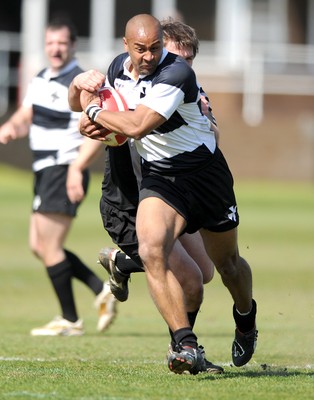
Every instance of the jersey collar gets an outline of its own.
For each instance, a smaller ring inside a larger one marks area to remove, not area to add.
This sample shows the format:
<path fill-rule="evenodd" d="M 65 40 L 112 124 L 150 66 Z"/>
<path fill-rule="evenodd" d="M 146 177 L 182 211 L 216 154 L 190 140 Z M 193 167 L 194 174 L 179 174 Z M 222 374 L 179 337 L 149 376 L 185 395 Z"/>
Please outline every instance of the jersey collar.
<path fill-rule="evenodd" d="M 52 68 L 47 68 L 43 75 L 43 77 L 47 80 L 54 79 L 61 76 L 66 74 L 78 65 L 78 63 L 77 59 L 72 59 L 71 61 L 60 70 L 59 70 L 57 74 L 50 69 Z"/>

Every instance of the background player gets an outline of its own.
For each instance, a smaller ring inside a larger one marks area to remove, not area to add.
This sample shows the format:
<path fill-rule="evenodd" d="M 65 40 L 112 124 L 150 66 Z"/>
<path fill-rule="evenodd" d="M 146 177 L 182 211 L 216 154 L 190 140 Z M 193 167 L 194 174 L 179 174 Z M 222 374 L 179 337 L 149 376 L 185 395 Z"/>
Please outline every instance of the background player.
<path fill-rule="evenodd" d="M 110 292 L 109 287 L 71 251 L 64 248 L 64 244 L 79 206 L 87 191 L 89 178 L 87 167 L 97 156 L 103 146 L 95 141 L 82 137 L 76 129 L 80 114 L 71 112 L 68 103 L 68 87 L 75 75 L 82 72 L 75 58 L 76 30 L 70 22 L 62 18 L 51 21 L 46 28 L 45 37 L 45 52 L 50 66 L 41 71 L 31 82 L 22 105 L 0 129 L 0 142 L 4 144 L 29 134 L 30 144 L 33 155 L 34 189 L 33 212 L 30 219 L 29 240 L 31 250 L 43 263 L 60 304 L 62 315 L 57 317 L 46 325 L 32 330 L 30 334 L 55 336 L 62 335 L 72 336 L 84 334 L 83 321 L 78 318 L 72 286 L 72 279 L 77 278 L 90 288 L 96 297 L 95 303 L 99 314 L 97 329 L 102 332 L 109 326 L 116 314 L 116 300 Z"/>

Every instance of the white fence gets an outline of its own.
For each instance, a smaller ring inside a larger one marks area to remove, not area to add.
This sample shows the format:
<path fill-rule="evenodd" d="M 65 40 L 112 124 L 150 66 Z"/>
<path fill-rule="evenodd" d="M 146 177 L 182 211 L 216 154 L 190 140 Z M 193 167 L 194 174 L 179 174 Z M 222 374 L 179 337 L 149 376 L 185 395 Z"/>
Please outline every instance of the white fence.
<path fill-rule="evenodd" d="M 237 57 L 237 62 L 228 58 L 228 44 L 213 42 L 200 42 L 200 52 L 194 62 L 194 68 L 199 79 L 210 81 L 209 92 L 239 93 L 243 94 L 243 103 L 242 112 L 244 120 L 251 125 L 257 125 L 263 119 L 263 94 L 303 95 L 308 96 L 314 96 L 314 46 L 267 44 L 252 44 L 243 57 Z M 20 52 L 21 39 L 19 34 L 0 32 L 0 118 L 8 111 L 9 103 L 9 87 L 19 88 L 18 69 L 9 68 L 9 52 Z M 105 69 L 111 58 L 123 50 L 121 38 L 115 41 L 115 48 L 111 54 L 93 56 L 88 50 L 90 48 L 88 39 L 80 39 L 78 45 L 78 57 L 84 68 L 100 67 L 90 64 L 90 60 L 101 59 L 101 64 Z M 38 69 L 43 67 L 38 65 Z"/>

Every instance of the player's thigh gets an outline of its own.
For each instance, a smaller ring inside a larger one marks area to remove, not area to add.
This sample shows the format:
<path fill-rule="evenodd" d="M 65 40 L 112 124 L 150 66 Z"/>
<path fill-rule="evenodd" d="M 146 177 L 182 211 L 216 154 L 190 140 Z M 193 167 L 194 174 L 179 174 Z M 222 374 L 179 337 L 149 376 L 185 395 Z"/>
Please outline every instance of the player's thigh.
<path fill-rule="evenodd" d="M 201 271 L 203 276 L 204 283 L 208 283 L 213 277 L 214 273 L 214 265 L 207 252 L 205 248 L 203 240 L 199 231 L 191 234 L 186 233 L 178 238 L 184 248 L 196 263 Z"/>
<path fill-rule="evenodd" d="M 140 246 L 145 243 L 146 245 L 154 247 L 159 246 L 163 247 L 167 252 L 171 251 L 174 242 L 179 235 L 183 230 L 185 226 L 185 220 L 177 211 L 166 203 L 161 199 L 156 197 L 147 197 L 140 202 L 138 209 L 136 223 L 136 229 Z"/>
<path fill-rule="evenodd" d="M 38 237 L 38 233 L 36 227 L 36 220 L 35 213 L 32 213 L 30 217 L 29 230 L 29 245 L 32 251 L 36 254 L 40 252 L 40 248 L 39 247 L 40 245 Z"/>
<path fill-rule="evenodd" d="M 229 262 L 234 262 L 238 256 L 237 232 L 237 228 L 236 228 L 223 232 L 213 232 L 203 229 L 200 230 L 204 243 L 206 249 L 210 257 L 214 263 L 218 270 L 222 266 Z"/>
<path fill-rule="evenodd" d="M 48 247 L 58 247 L 62 246 L 66 238 L 74 218 L 63 214 L 47 213 L 41 213 L 37 212 L 33 213 L 33 217 L 34 224 L 36 228 L 36 234 L 43 246 Z"/>
<path fill-rule="evenodd" d="M 188 253 L 179 240 L 176 240 L 172 250 L 169 257 L 169 268 L 175 275 L 182 286 L 190 281 L 193 281 L 202 286 L 203 280 L 202 272 L 199 267 L 195 261 Z"/>

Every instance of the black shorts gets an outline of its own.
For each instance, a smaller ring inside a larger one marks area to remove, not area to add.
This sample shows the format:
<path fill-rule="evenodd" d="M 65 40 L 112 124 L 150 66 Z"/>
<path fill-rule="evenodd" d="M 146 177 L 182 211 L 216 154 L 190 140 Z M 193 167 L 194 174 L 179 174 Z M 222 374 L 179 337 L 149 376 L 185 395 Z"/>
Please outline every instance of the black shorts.
<path fill-rule="evenodd" d="M 67 195 L 66 184 L 68 165 L 58 165 L 45 168 L 35 173 L 34 180 L 34 192 L 33 207 L 32 205 L 33 212 L 50 213 L 64 214 L 72 217 L 76 216 L 80 202 L 75 203 L 71 203 Z M 83 173 L 83 183 L 84 193 L 86 194 L 88 188 L 89 178 L 89 173 L 86 169 Z"/>
<path fill-rule="evenodd" d="M 214 154 L 209 157 L 209 162 L 193 172 L 186 173 L 179 176 L 164 176 L 150 172 L 144 172 L 140 193 L 140 201 L 148 197 L 158 197 L 175 209 L 178 213 L 184 217 L 187 223 L 185 232 L 189 233 L 193 233 L 202 228 L 217 232 L 221 232 L 230 230 L 236 227 L 239 223 L 236 201 L 233 189 L 233 178 L 224 157 L 218 147 Z"/>
<path fill-rule="evenodd" d="M 136 216 L 137 208 L 122 210 L 108 203 L 101 197 L 100 206 L 100 211 L 104 227 L 115 244 L 125 253 L 136 262 L 140 265 L 142 265 L 139 260 L 138 251 L 138 241 L 136 233 Z"/>

